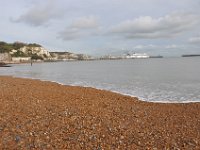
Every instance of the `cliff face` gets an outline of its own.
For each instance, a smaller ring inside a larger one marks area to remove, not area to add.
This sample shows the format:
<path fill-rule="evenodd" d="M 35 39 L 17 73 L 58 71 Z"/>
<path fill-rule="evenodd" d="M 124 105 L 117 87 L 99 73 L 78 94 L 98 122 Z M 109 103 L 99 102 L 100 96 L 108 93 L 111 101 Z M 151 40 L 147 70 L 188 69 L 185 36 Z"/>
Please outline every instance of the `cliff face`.
<path fill-rule="evenodd" d="M 33 60 L 42 61 L 40 60 L 52 61 L 56 61 L 75 60 L 90 60 L 91 58 L 90 56 L 83 54 L 78 54 L 67 52 L 50 52 L 46 49 L 40 45 L 35 43 L 30 43 L 30 44 L 19 42 L 10 43 L 2 42 L 0 40 L 0 61 L 5 62 L 11 62 L 9 61 L 16 62 L 27 62 Z"/>
<path fill-rule="evenodd" d="M 48 50 L 41 46 L 39 47 L 35 47 L 25 46 L 21 48 L 20 47 L 19 51 L 24 53 L 25 55 L 29 56 L 36 55 L 43 58 L 43 60 L 87 60 L 91 58 L 90 56 L 83 54 L 76 54 L 68 52 L 49 52 Z M 13 52 L 16 50 L 12 51 Z"/>
<path fill-rule="evenodd" d="M 8 53 L 0 53 L 0 62 L 10 62 L 11 60 L 11 55 Z"/>
<path fill-rule="evenodd" d="M 87 60 L 91 59 L 91 57 L 87 55 L 83 54 L 76 54 L 68 52 L 50 52 L 50 53 L 52 57 L 52 59 L 57 60 Z"/>
<path fill-rule="evenodd" d="M 25 46 L 21 48 L 20 47 L 19 51 L 23 52 L 23 53 L 28 55 L 32 54 L 36 54 L 44 59 L 50 58 L 51 56 L 47 49 L 46 49 L 43 47 L 35 47 Z"/>

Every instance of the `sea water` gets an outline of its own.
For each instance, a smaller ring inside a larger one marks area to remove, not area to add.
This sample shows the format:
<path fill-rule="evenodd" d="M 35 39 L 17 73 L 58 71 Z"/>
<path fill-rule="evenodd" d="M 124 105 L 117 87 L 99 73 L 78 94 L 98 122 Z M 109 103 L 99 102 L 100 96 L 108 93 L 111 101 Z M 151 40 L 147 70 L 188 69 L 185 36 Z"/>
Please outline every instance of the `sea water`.
<path fill-rule="evenodd" d="M 12 76 L 38 79 L 58 82 L 67 85 L 75 85 L 80 86 L 91 87 L 108 90 L 116 92 L 127 95 L 135 96 L 141 99 L 146 101 L 159 102 L 200 102 L 200 57 L 191 57 L 187 58 L 165 58 L 143 59 L 135 59 L 113 60 L 85 61 L 62 62 L 48 63 L 36 63 L 32 66 L 29 64 L 16 64 L 8 68 L 0 67 L 0 75 L 7 75 Z"/>

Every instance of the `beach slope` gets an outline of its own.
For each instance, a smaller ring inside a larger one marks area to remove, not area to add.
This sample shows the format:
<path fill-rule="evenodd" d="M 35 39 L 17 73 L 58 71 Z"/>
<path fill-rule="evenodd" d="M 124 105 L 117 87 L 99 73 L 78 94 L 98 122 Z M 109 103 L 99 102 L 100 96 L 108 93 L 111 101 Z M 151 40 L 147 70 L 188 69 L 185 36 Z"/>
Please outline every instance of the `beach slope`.
<path fill-rule="evenodd" d="M 200 103 L 174 104 L 167 104 L 144 102 L 140 101 L 136 98 L 125 96 L 107 91 L 90 88 L 67 86 L 60 85 L 56 83 L 42 81 L 1 76 L 0 79 L 0 149 L 95 149 L 99 150 L 108 149 L 193 149 L 200 149 Z"/>

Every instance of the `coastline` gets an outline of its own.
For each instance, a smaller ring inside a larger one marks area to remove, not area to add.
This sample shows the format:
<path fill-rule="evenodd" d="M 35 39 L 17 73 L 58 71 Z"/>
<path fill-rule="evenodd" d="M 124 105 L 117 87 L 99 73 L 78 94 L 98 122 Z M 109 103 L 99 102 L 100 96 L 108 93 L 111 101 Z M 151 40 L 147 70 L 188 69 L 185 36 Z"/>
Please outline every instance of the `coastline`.
<path fill-rule="evenodd" d="M 157 60 L 150 61 L 150 68 L 159 63 L 159 69 L 155 69 L 160 74 L 158 80 L 154 75 L 147 77 L 148 74 L 154 74 L 155 70 L 149 69 L 145 64 L 149 61 L 144 60 L 138 61 L 126 60 L 113 62 L 107 61 L 97 61 L 93 63 L 83 62 L 84 63 L 79 62 L 65 63 L 66 62 L 54 63 L 46 63 L 36 64 L 31 67 L 31 64 L 27 64 L 11 65 L 11 68 L 0 68 L 0 74 L 5 75 L 11 75 L 14 77 L 21 77 L 53 81 L 67 85 L 77 86 L 90 87 L 107 90 L 130 96 L 137 97 L 141 100 L 145 101 L 169 103 L 181 103 L 200 102 L 199 91 L 199 82 L 195 82 L 200 80 L 199 75 L 200 73 L 198 69 L 196 71 L 194 66 L 198 65 L 199 60 L 188 59 L 186 60 L 181 58 L 169 59 L 168 58 L 161 60 Z M 165 64 L 170 64 L 176 63 L 180 65 L 173 66 L 173 69 L 169 65 L 168 70 L 164 68 Z M 134 69 L 127 69 L 133 67 L 138 67 L 147 68 L 143 70 L 134 71 Z M 187 68 L 187 71 L 182 68 L 181 65 L 183 63 L 190 66 L 192 66 Z M 110 68 L 115 68 L 108 74 L 102 74 Z M 123 72 L 127 72 L 128 75 L 124 74 L 123 76 Z M 180 78 L 176 75 L 180 73 Z M 94 73 L 90 72 L 93 68 Z M 160 63 L 164 60 L 164 64 Z M 40 69 L 42 72 L 38 72 Z M 190 74 L 191 71 L 194 74 Z M 94 72 L 99 72 L 98 74 Z M 66 68 L 66 71 L 63 69 Z M 24 72 L 21 70 L 24 69 Z M 178 63 L 181 61 L 182 63 Z M 92 69 L 89 67 L 90 65 Z M 129 67 L 122 67 L 127 66 Z"/>
<path fill-rule="evenodd" d="M 170 104 L 180 104 L 195 103 L 199 103 L 199 101 L 189 101 L 191 100 L 185 101 L 178 101 L 172 100 L 174 101 L 168 100 L 169 101 L 161 100 L 163 101 L 157 100 L 159 101 L 153 100 L 147 100 L 144 98 L 139 97 L 134 95 L 129 94 L 120 92 L 121 91 L 117 91 L 101 88 L 89 86 L 87 86 L 72 84 L 64 84 L 64 83 L 52 80 L 53 81 L 49 80 L 41 79 L 37 78 L 21 77 L 14 76 L 10 75 L 0 75 L 0 77 L 8 77 L 15 78 L 24 79 L 37 80 L 43 82 L 48 82 L 58 84 L 64 86 L 85 88 L 90 88 L 102 91 L 105 91 L 118 94 L 122 96 L 127 96 L 129 97 L 138 99 L 139 101 L 152 103 Z"/>
<path fill-rule="evenodd" d="M 17 148 L 59 149 L 67 148 L 70 149 L 119 149 L 142 149 L 149 148 L 166 149 L 164 148 L 196 149 L 200 148 L 200 131 L 199 127 L 200 121 L 200 103 L 196 102 L 192 103 L 161 103 L 145 102 L 133 97 L 123 95 L 104 90 L 100 90 L 88 87 L 68 86 L 52 82 L 29 79 L 24 79 L 5 76 L 0 76 L 0 120 L 0 148 L 6 148 L 13 149 Z"/>

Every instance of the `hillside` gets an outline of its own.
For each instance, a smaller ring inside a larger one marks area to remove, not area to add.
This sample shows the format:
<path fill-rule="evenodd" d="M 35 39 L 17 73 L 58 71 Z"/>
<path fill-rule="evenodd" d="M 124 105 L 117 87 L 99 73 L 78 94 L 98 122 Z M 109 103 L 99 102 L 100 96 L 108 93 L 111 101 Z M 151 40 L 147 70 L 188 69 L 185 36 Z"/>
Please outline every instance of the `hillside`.
<path fill-rule="evenodd" d="M 0 42 L 0 61 L 3 62 L 10 62 L 8 61 L 17 62 L 25 62 L 33 60 L 38 60 L 55 61 L 74 60 L 86 60 L 91 59 L 91 57 L 87 55 L 83 54 L 76 54 L 69 52 L 50 52 L 42 46 L 38 44 L 34 43 L 26 43 L 20 42 L 8 43 L 1 41 Z M 8 56 L 9 54 L 10 56 Z M 11 57 L 11 60 L 10 58 Z"/>
<path fill-rule="evenodd" d="M 3 41 L 0 41 L 0 53 L 6 53 L 7 52 L 8 53 L 12 51 L 14 48 L 14 50 L 18 50 L 23 47 L 25 46 L 30 47 L 43 47 L 41 45 L 34 43 L 29 43 L 29 44 L 21 42 L 7 43 Z"/>
<path fill-rule="evenodd" d="M 36 59 L 40 59 L 44 60 L 43 59 L 51 57 L 48 51 L 49 50 L 47 50 L 40 45 L 35 43 L 28 43 L 30 44 L 20 42 L 8 43 L 4 42 L 0 42 L 0 53 L 8 53 L 13 57 L 31 57 Z"/>

